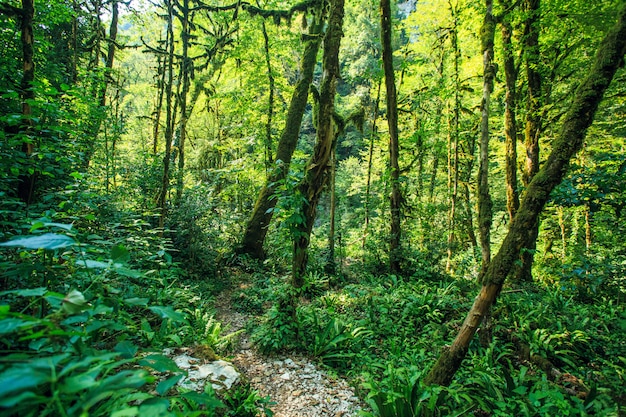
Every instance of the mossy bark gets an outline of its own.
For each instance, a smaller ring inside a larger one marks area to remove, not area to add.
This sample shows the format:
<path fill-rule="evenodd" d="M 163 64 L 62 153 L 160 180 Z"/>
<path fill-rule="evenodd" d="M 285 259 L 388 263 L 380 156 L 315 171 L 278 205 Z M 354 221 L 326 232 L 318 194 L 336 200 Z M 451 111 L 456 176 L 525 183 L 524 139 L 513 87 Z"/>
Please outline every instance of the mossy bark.
<path fill-rule="evenodd" d="M 481 290 L 467 316 L 457 336 L 450 347 L 444 350 L 424 381 L 429 384 L 448 385 L 461 364 L 471 340 L 484 316 L 495 302 L 504 282 L 532 233 L 532 228 L 535 224 L 552 191 L 562 180 L 567 171 L 571 158 L 582 148 L 586 131 L 591 124 L 598 106 L 616 71 L 623 61 L 626 50 L 626 6 L 622 6 L 618 16 L 618 21 L 601 43 L 587 77 L 577 89 L 560 131 L 553 143 L 553 149 L 546 162 L 532 179 L 500 249 L 490 263 L 484 276 Z"/>
<path fill-rule="evenodd" d="M 481 37 L 483 60 L 483 95 L 481 105 L 481 116 L 480 159 L 478 183 L 478 224 L 482 259 L 481 276 L 484 274 L 491 258 L 490 234 L 492 221 L 492 202 L 488 183 L 489 171 L 489 141 L 490 137 L 489 126 L 489 111 L 491 94 L 493 90 L 494 80 L 496 71 L 493 62 L 494 50 L 495 22 L 493 14 L 493 0 L 485 0 L 486 7 L 484 19 L 481 31 Z"/>
<path fill-rule="evenodd" d="M 382 61 L 385 76 L 387 120 L 389 131 L 389 161 L 391 190 L 390 201 L 391 223 L 389 251 L 390 273 L 400 273 L 400 267 L 401 210 L 401 197 L 399 175 L 400 177 L 399 161 L 398 115 L 397 104 L 397 93 L 395 83 L 395 77 L 393 61 L 393 51 L 391 42 L 392 32 L 391 9 L 390 0 L 380 0 L 381 16 Z"/>
<path fill-rule="evenodd" d="M 324 12 L 319 11 L 315 18 L 315 22 L 310 26 L 309 35 L 304 39 L 305 45 L 304 52 L 301 64 L 300 77 L 295 87 L 288 110 L 285 126 L 278 143 L 275 160 L 275 168 L 270 172 L 265 186 L 261 189 L 251 216 L 246 226 L 239 250 L 240 253 L 246 253 L 253 257 L 261 259 L 265 256 L 263 247 L 269 225 L 273 216 L 272 210 L 276 204 L 276 199 L 272 198 L 279 183 L 284 180 L 289 170 L 290 163 L 299 138 L 300 128 L 307 103 L 308 95 L 313 76 L 322 37 L 321 32 L 325 22 Z"/>
<path fill-rule="evenodd" d="M 293 287 L 300 288 L 304 283 L 304 278 L 308 257 L 308 247 L 317 207 L 322 190 L 328 181 L 331 157 L 334 150 L 335 139 L 333 118 L 335 97 L 337 82 L 340 72 L 340 68 L 338 55 L 341 41 L 344 10 L 344 0 L 333 0 L 330 4 L 328 26 L 324 41 L 323 71 L 324 75 L 320 89 L 318 118 L 317 119 L 317 135 L 313 153 L 305 169 L 305 175 L 299 186 L 299 191 L 305 199 L 299 209 L 304 221 L 298 225 L 293 247 L 292 281 Z"/>

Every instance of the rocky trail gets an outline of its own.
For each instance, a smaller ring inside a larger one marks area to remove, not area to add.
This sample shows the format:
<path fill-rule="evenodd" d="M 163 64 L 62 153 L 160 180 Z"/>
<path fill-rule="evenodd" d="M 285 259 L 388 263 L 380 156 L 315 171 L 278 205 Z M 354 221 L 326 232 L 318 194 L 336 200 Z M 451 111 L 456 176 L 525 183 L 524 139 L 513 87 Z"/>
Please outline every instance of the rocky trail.
<path fill-rule="evenodd" d="M 276 417 L 346 417 L 357 416 L 357 412 L 366 407 L 345 380 L 330 375 L 307 357 L 295 355 L 278 355 L 269 357 L 261 354 L 253 347 L 245 330 L 246 323 L 250 318 L 231 309 L 230 291 L 225 291 L 216 299 L 217 320 L 231 333 L 244 329 L 236 341 L 231 361 L 263 398 L 268 395 L 275 404 L 270 407 Z"/>

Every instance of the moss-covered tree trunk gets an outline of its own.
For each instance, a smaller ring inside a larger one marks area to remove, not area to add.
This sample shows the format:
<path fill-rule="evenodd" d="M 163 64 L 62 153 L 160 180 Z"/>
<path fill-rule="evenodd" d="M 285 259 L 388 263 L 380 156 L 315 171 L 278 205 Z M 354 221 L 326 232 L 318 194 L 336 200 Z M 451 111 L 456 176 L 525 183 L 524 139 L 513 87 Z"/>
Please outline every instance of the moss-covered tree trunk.
<path fill-rule="evenodd" d="M 622 6 L 617 23 L 606 36 L 600 45 L 588 75 L 577 89 L 560 131 L 553 143 L 553 149 L 545 163 L 531 181 L 500 249 L 490 263 L 483 278 L 482 287 L 461 328 L 451 346 L 445 349 L 425 379 L 425 383 L 431 384 L 448 385 L 461 364 L 467 352 L 469 344 L 483 318 L 495 301 L 507 276 L 533 233 L 533 228 L 552 191 L 561 181 L 566 173 L 571 159 L 582 147 L 586 131 L 591 124 L 598 106 L 615 73 L 622 62 L 626 53 L 626 6 Z"/>
<path fill-rule="evenodd" d="M 511 221 L 515 215 L 520 205 L 517 181 L 517 133 L 516 112 L 515 112 L 517 72 L 515 64 L 511 39 L 512 28 L 505 16 L 501 26 L 504 59 L 503 59 L 505 78 L 505 104 L 504 123 L 506 152 L 505 159 L 507 210 L 509 217 Z"/>
<path fill-rule="evenodd" d="M 484 273 L 491 259 L 490 235 L 492 220 L 492 202 L 490 194 L 488 178 L 489 170 L 489 115 L 490 99 L 495 77 L 495 67 L 493 63 L 495 28 L 495 22 L 493 14 L 493 0 L 485 0 L 486 7 L 483 25 L 481 31 L 481 38 L 483 58 L 483 95 L 481 105 L 481 116 L 480 159 L 478 185 L 478 214 L 479 232 L 482 258 L 481 277 Z"/>
<path fill-rule="evenodd" d="M 337 81 L 340 72 L 340 68 L 338 55 L 341 41 L 344 10 L 344 0 L 331 0 L 327 31 L 324 40 L 323 69 L 324 77 L 321 84 L 319 100 L 319 108 L 317 122 L 317 135 L 312 157 L 307 164 L 304 177 L 298 188 L 298 192 L 302 195 L 304 199 L 299 210 L 302 215 L 303 222 L 297 225 L 297 230 L 294 238 L 292 276 L 292 283 L 294 287 L 299 288 L 304 284 L 304 278 L 308 257 L 308 249 L 310 237 L 320 196 L 328 180 L 331 157 L 334 150 L 334 139 L 335 139 L 333 118 L 334 112 L 334 104 Z"/>
<path fill-rule="evenodd" d="M 34 0 L 22 0 L 22 9 L 13 9 L 14 13 L 19 16 L 21 27 L 21 37 L 23 60 L 22 64 L 23 71 L 20 86 L 20 95 L 22 102 L 22 124 L 24 137 L 31 136 L 32 116 L 31 102 L 35 99 L 35 93 L 33 89 L 33 82 L 35 78 L 33 21 L 34 15 Z M 28 204 L 33 200 L 36 177 L 36 173 L 25 175 L 20 175 L 17 187 L 17 195 L 24 203 Z M 29 159 L 33 154 L 35 149 L 35 145 L 33 141 L 23 141 L 22 150 Z"/>
<path fill-rule="evenodd" d="M 401 210 L 401 196 L 399 178 L 400 173 L 399 166 L 399 146 L 398 123 L 397 97 L 393 59 L 393 51 L 391 42 L 392 32 L 391 7 L 389 0 L 381 0 L 380 4 L 381 12 L 381 24 L 382 58 L 385 77 L 387 118 L 389 133 L 389 162 L 391 189 L 390 201 L 391 223 L 389 251 L 389 263 L 391 273 L 400 273 L 400 267 Z"/>
<path fill-rule="evenodd" d="M 542 84 L 541 75 L 539 69 L 540 64 L 539 45 L 540 0 L 524 0 L 524 6 L 527 17 L 525 24 L 523 38 L 525 58 L 525 68 L 527 80 L 527 101 L 525 135 L 525 143 L 526 157 L 523 182 L 526 188 L 539 169 L 540 147 L 542 96 L 541 92 Z M 539 224 L 539 218 L 535 224 L 531 226 L 531 230 L 520 257 L 521 265 L 516 270 L 513 279 L 518 282 L 527 282 L 532 281 L 532 267 L 538 234 Z"/>
<path fill-rule="evenodd" d="M 307 102 L 309 89 L 313 78 L 314 69 L 317 62 L 317 55 L 321 42 L 321 32 L 325 22 L 325 11 L 317 10 L 314 21 L 310 26 L 309 33 L 305 38 L 305 46 L 301 64 L 300 77 L 295 87 L 288 110 L 285 127 L 278 142 L 274 168 L 270 172 L 265 186 L 261 189 L 251 216 L 246 226 L 239 250 L 240 253 L 245 253 L 256 258 L 263 258 L 265 254 L 263 247 L 269 225 L 273 216 L 272 210 L 276 204 L 276 199 L 272 198 L 279 183 L 284 180 L 289 170 L 290 163 L 299 138 L 300 128 Z"/>

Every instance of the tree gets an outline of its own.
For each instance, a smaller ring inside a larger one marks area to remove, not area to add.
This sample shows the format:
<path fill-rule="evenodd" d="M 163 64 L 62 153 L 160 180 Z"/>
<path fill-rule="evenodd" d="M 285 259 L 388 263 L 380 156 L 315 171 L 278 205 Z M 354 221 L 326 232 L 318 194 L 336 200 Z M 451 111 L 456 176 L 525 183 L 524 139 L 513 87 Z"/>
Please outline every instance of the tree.
<path fill-rule="evenodd" d="M 292 283 L 295 288 L 301 288 L 304 283 L 304 275 L 308 258 L 308 248 L 311 233 L 320 196 L 328 180 L 329 165 L 335 144 L 334 121 L 333 122 L 335 96 L 340 68 L 338 55 L 341 41 L 344 11 L 344 0 L 332 0 L 329 5 L 329 10 L 328 26 L 324 37 L 323 60 L 323 69 L 324 76 L 322 80 L 319 95 L 319 108 L 317 116 L 317 130 L 316 141 L 312 156 L 306 166 L 303 180 L 298 187 L 298 191 L 302 197 L 299 211 L 302 217 L 302 222 L 296 225 L 296 232 L 294 236 L 292 276 Z"/>
<path fill-rule="evenodd" d="M 598 49 L 588 75 L 578 87 L 562 124 L 559 134 L 554 142 L 552 151 L 544 164 L 530 182 L 507 234 L 497 254 L 490 263 L 483 277 L 482 287 L 452 345 L 445 349 L 425 379 L 428 384 L 449 385 L 466 354 L 471 340 L 482 320 L 494 303 L 522 250 L 534 234 L 533 229 L 553 189 L 561 182 L 567 171 L 571 159 L 582 148 L 586 132 L 592 122 L 597 108 L 626 54 L 626 6 L 622 6 L 618 14 L 618 20 L 614 27 L 608 32 Z"/>
<path fill-rule="evenodd" d="M 401 209 L 402 199 L 400 189 L 399 146 L 397 96 L 393 60 L 393 51 L 391 43 L 392 28 L 390 0 L 381 0 L 380 6 L 381 10 L 381 31 L 383 67 L 385 76 L 387 115 L 389 131 L 389 162 L 391 189 L 390 201 L 391 221 L 389 256 L 390 272 L 395 273 L 400 273 L 400 249 L 401 227 Z"/>
<path fill-rule="evenodd" d="M 483 275 L 491 259 L 490 234 L 492 219 L 492 203 L 489 191 L 489 140 L 490 134 L 489 130 L 490 100 L 495 74 L 495 67 L 493 62 L 495 29 L 496 24 L 493 14 L 493 0 L 485 0 L 486 7 L 484 20 L 481 30 L 481 40 L 482 46 L 484 79 L 483 86 L 483 95 L 481 105 L 481 115 L 480 160 L 478 184 L 478 218 L 482 259 L 481 276 Z"/>
<path fill-rule="evenodd" d="M 250 218 L 247 222 L 239 251 L 256 258 L 264 258 L 265 254 L 263 247 L 268 227 L 271 221 L 276 203 L 274 196 L 279 183 L 285 179 L 299 138 L 300 128 L 307 103 L 309 90 L 313 77 L 314 69 L 317 62 L 317 55 L 321 42 L 321 33 L 326 20 L 325 9 L 321 5 L 314 11 L 308 35 L 304 37 L 304 50 L 301 63 L 300 75 L 295 87 L 288 109 L 284 128 L 277 146 L 274 169 L 270 173 L 265 185 L 260 191 Z"/>

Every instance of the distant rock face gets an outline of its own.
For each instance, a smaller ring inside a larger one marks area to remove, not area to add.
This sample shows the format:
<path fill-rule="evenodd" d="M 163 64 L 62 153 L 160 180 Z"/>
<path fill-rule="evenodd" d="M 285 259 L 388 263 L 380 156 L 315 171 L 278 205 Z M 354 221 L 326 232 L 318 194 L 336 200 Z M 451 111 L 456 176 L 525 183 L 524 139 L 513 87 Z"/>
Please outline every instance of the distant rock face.
<path fill-rule="evenodd" d="M 218 360 L 207 363 L 197 358 L 184 353 L 171 357 L 179 368 L 188 372 L 188 375 L 179 381 L 178 385 L 187 389 L 195 391 L 202 392 L 207 382 L 211 383 L 214 390 L 218 392 L 231 389 L 233 385 L 239 382 L 241 378 L 241 374 L 237 371 L 231 363 L 222 360 Z"/>

